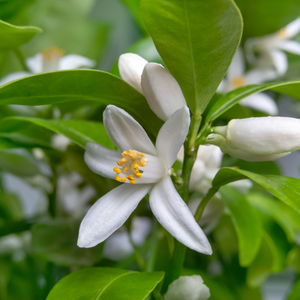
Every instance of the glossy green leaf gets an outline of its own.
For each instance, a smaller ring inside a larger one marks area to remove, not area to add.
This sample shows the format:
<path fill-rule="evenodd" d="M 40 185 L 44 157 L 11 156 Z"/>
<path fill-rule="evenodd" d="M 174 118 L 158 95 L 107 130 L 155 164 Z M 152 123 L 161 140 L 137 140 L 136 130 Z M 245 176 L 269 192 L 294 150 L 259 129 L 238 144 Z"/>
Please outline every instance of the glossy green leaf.
<path fill-rule="evenodd" d="M 295 210 L 300 214 L 300 179 L 293 178 L 289 177 L 285 177 L 274 175 L 261 175 L 246 171 L 234 168 L 221 168 L 215 177 L 212 183 L 213 185 L 213 190 L 216 191 L 222 186 L 227 184 L 231 182 L 247 178 L 252 180 L 263 187 L 283 202 Z"/>
<path fill-rule="evenodd" d="M 107 105 L 112 104 L 124 109 L 134 118 L 151 134 L 155 136 L 158 132 L 162 123 L 150 109 L 146 100 L 139 92 L 121 79 L 111 74 L 105 72 L 93 70 L 69 70 L 35 75 L 25 78 L 16 81 L 0 87 L 0 104 L 39 105 L 51 104 L 74 101 L 80 101 L 87 104 L 93 101 Z"/>
<path fill-rule="evenodd" d="M 287 299 L 288 300 L 297 300 L 299 299 L 300 291 L 300 280 L 296 281 L 294 285 L 291 293 Z"/>
<path fill-rule="evenodd" d="M 253 94 L 261 92 L 267 90 L 271 90 L 291 96 L 300 101 L 300 81 L 289 81 L 285 82 L 269 83 L 264 84 L 247 86 L 236 89 L 226 94 L 222 97 L 210 108 L 208 113 L 206 117 L 206 122 L 213 121 L 235 105 L 240 101 L 245 98 Z"/>
<path fill-rule="evenodd" d="M 300 246 L 296 245 L 293 249 L 291 249 L 288 255 L 287 260 L 287 264 L 291 266 L 290 267 L 298 273 L 300 273 Z"/>
<path fill-rule="evenodd" d="M 259 193 L 252 193 L 246 196 L 247 200 L 256 208 L 260 211 L 269 216 L 273 218 L 282 228 L 285 232 L 290 242 L 296 242 L 297 240 L 298 233 L 300 230 L 300 219 L 299 214 L 292 209 L 288 206 L 281 202 L 276 199 L 270 197 Z"/>
<path fill-rule="evenodd" d="M 1 41 L 0 45 L 0 49 L 15 49 L 28 42 L 38 33 L 42 31 L 40 28 L 31 26 L 17 26 L 4 22 L 0 20 L 0 39 Z"/>
<path fill-rule="evenodd" d="M 79 227 L 79 222 L 72 221 L 70 220 L 56 219 L 35 224 L 31 229 L 32 237 L 32 248 L 34 252 L 59 265 L 72 266 L 72 265 L 85 266 L 90 266 L 92 265 L 101 259 L 103 244 L 97 246 L 92 248 L 80 248 L 77 246 L 77 242 Z"/>
<path fill-rule="evenodd" d="M 243 17 L 244 23 L 244 29 L 243 38 L 246 39 L 252 37 L 260 36 L 272 33 L 282 28 L 290 22 L 296 19 L 300 15 L 300 11 L 299 4 L 298 0 L 288 0 L 284 1 L 280 0 L 250 0 L 252 1 L 244 0 L 235 0 L 236 3 L 241 11 Z"/>
<path fill-rule="evenodd" d="M 9 134 L 14 132 L 18 132 L 27 125 L 27 123 L 36 125 L 64 135 L 70 139 L 75 143 L 83 148 L 85 148 L 87 142 L 96 142 L 110 148 L 114 148 L 113 144 L 109 138 L 104 127 L 103 123 L 79 120 L 47 120 L 34 118 L 18 117 L 11 117 L 3 119 L 0 125 L 0 134 L 6 134 L 9 138 Z M 31 130 L 32 136 L 34 137 L 36 133 L 35 126 L 33 126 Z"/>
<path fill-rule="evenodd" d="M 46 300 L 55 300 L 59 299 L 70 300 L 141 300 L 145 299 L 155 287 L 163 278 L 163 272 L 143 273 L 125 270 L 108 268 L 88 268 L 72 273 L 63 279 L 53 288 Z"/>
<path fill-rule="evenodd" d="M 194 114 L 199 117 L 206 107 L 224 76 L 229 66 L 240 41 L 242 30 L 242 21 L 240 13 L 233 1 L 229 0 L 167 0 L 163 1 L 159 0 L 141 0 L 141 9 L 145 24 L 150 34 L 153 39 L 157 49 L 169 71 L 173 75 L 180 85 L 187 102 Z"/>
<path fill-rule="evenodd" d="M 0 19 L 6 21 L 7 21 L 13 17 L 18 14 L 25 9 L 28 5 L 32 4 L 35 0 L 1 0 L 0 3 Z"/>
<path fill-rule="evenodd" d="M 11 140 L 8 138 L 0 138 L 0 150 L 6 149 L 19 148 L 27 147 L 27 145 L 23 143 Z"/>
<path fill-rule="evenodd" d="M 235 229 L 237 233 L 239 244 L 239 260 L 241 266 L 248 266 L 252 262 L 256 255 L 259 249 L 261 243 L 262 235 L 262 225 L 260 219 L 258 215 L 245 198 L 242 194 L 232 187 L 223 187 L 220 191 L 223 200 L 225 204 L 228 209 L 234 225 Z"/>

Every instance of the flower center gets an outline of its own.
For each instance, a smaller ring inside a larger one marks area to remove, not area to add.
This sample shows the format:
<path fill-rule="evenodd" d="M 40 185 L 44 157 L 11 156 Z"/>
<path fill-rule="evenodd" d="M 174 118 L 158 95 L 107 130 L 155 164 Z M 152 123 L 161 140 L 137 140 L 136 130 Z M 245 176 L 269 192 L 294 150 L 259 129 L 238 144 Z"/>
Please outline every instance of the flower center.
<path fill-rule="evenodd" d="M 135 179 L 143 177 L 142 176 L 143 171 L 139 169 L 141 168 L 139 167 L 145 167 L 147 164 L 147 162 L 144 154 L 130 149 L 127 151 L 123 151 L 121 155 L 122 155 L 122 158 L 117 161 L 117 165 L 120 167 L 115 167 L 114 166 L 113 171 L 118 175 L 114 178 L 118 181 L 122 182 L 126 182 L 126 178 L 130 183 L 131 184 L 135 184 Z"/>
<path fill-rule="evenodd" d="M 64 51 L 56 47 L 49 47 L 51 48 L 47 48 L 42 51 L 43 63 L 43 72 L 47 72 L 56 71 L 59 69 L 59 63 L 60 59 L 64 56 Z"/>
<path fill-rule="evenodd" d="M 234 89 L 244 86 L 245 86 L 245 78 L 242 76 L 236 76 L 238 77 L 234 77 L 231 81 L 231 85 L 232 85 Z"/>
<path fill-rule="evenodd" d="M 286 28 L 282 28 L 284 29 L 279 30 L 277 34 L 277 37 L 281 39 L 287 39 L 288 37 L 287 33 L 287 29 Z"/>

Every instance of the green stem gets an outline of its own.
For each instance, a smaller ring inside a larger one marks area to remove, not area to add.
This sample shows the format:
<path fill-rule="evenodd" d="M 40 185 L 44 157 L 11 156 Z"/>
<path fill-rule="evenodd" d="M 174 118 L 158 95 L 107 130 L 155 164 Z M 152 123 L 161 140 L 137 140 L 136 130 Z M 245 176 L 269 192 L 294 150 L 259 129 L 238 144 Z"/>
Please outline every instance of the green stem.
<path fill-rule="evenodd" d="M 201 116 L 198 118 L 195 117 L 197 116 L 193 116 L 191 122 L 191 129 L 189 139 L 188 137 L 189 143 L 188 145 L 190 150 L 191 149 L 194 147 L 198 132 L 201 122 L 202 118 Z"/>
<path fill-rule="evenodd" d="M 19 48 L 15 48 L 17 49 L 14 49 L 14 52 L 18 59 L 24 71 L 26 71 L 30 72 L 30 71 L 27 66 L 25 62 L 25 60 L 22 53 Z"/>
<path fill-rule="evenodd" d="M 202 216 L 204 210 L 210 199 L 214 196 L 217 191 L 215 188 L 211 188 L 202 200 L 199 205 L 197 209 L 194 217 L 197 223 L 198 222 L 199 222 Z"/>

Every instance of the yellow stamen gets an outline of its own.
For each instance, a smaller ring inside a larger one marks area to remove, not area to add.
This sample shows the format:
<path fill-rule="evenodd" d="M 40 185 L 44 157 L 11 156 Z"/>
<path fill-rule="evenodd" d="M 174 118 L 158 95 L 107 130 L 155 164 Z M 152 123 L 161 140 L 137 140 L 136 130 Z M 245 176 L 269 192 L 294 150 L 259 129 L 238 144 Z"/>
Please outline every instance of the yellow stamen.
<path fill-rule="evenodd" d="M 122 166 L 127 162 L 127 158 L 123 158 L 121 159 L 116 163 L 120 166 Z"/>
<path fill-rule="evenodd" d="M 134 165 L 134 170 L 137 170 L 139 167 L 139 165 L 137 164 Z"/>
<path fill-rule="evenodd" d="M 132 173 L 131 175 L 127 176 L 127 179 L 130 180 L 134 180 Z"/>
<path fill-rule="evenodd" d="M 118 175 L 117 177 L 116 175 L 115 180 L 120 181 L 121 179 Z"/>
<path fill-rule="evenodd" d="M 121 179 L 122 182 L 125 182 L 126 180 L 125 176 L 124 178 L 123 176 Z"/>
<path fill-rule="evenodd" d="M 130 184 L 135 184 L 135 180 L 133 178 L 130 182 Z"/>
<path fill-rule="evenodd" d="M 235 89 L 240 87 L 245 86 L 245 78 L 242 76 L 236 76 L 238 77 L 234 77 L 231 81 L 231 84 Z"/>
<path fill-rule="evenodd" d="M 142 166 L 146 166 L 146 161 L 144 157 L 143 156 L 140 160 L 140 162 Z"/>
<path fill-rule="evenodd" d="M 279 32 L 278 30 L 277 36 L 282 39 L 287 39 L 288 37 L 287 33 L 287 29 L 285 28 L 281 29 Z"/>
<path fill-rule="evenodd" d="M 129 168 L 130 167 L 126 166 L 123 168 L 123 172 L 126 173 L 127 173 L 127 172 Z"/>
<path fill-rule="evenodd" d="M 114 166 L 113 171 L 116 172 L 118 174 L 122 173 L 121 172 L 121 170 L 119 168 L 115 167 Z"/>
<path fill-rule="evenodd" d="M 136 177 L 141 178 L 142 177 L 142 173 L 139 173 L 139 172 L 135 174 Z"/>
<path fill-rule="evenodd" d="M 123 157 L 127 157 L 128 156 L 128 152 L 127 151 L 123 151 L 123 153 L 121 154 Z"/>
<path fill-rule="evenodd" d="M 137 156 L 142 157 L 144 157 L 144 154 L 139 152 L 137 152 Z"/>

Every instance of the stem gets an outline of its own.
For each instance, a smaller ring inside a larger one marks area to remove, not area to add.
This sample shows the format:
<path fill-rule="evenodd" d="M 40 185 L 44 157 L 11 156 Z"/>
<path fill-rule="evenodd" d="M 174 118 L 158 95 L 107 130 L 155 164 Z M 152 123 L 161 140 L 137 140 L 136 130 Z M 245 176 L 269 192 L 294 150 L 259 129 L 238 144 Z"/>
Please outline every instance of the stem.
<path fill-rule="evenodd" d="M 25 62 L 25 60 L 22 53 L 19 48 L 15 48 L 17 49 L 14 49 L 14 52 L 18 59 L 24 71 L 26 71 L 30 72 L 30 71 L 27 66 Z"/>
<path fill-rule="evenodd" d="M 198 222 L 199 222 L 202 216 L 204 210 L 210 199 L 214 196 L 217 191 L 215 188 L 211 188 L 207 193 L 200 203 L 198 207 L 194 217 L 197 223 Z"/>
<path fill-rule="evenodd" d="M 189 140 L 189 145 L 188 143 L 189 149 L 192 149 L 194 147 L 198 132 L 201 122 L 202 118 L 201 115 L 198 119 L 196 116 L 193 116 L 191 122 L 191 130 Z"/>

